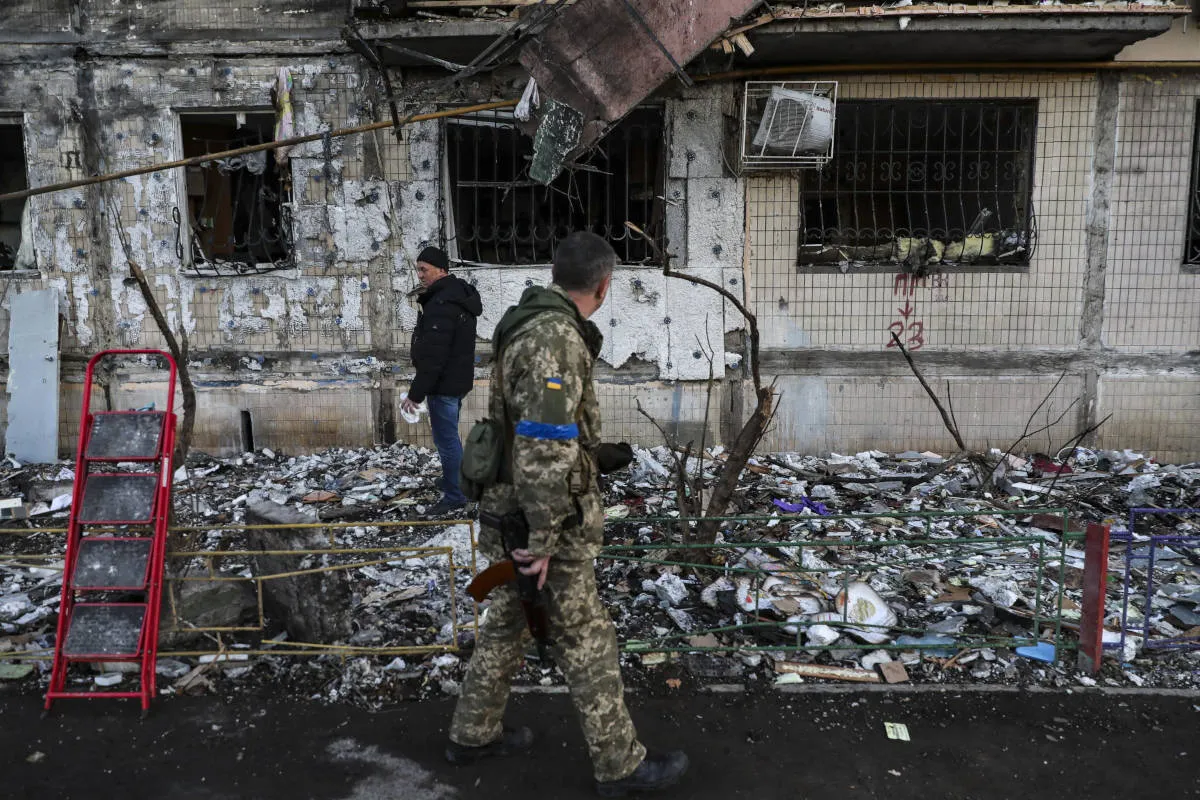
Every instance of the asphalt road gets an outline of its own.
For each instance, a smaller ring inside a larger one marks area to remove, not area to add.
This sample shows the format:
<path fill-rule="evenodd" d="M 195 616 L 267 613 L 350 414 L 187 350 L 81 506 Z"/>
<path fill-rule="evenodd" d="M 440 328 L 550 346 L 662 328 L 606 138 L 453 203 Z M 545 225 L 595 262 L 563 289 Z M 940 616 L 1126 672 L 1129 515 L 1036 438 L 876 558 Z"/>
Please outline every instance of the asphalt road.
<path fill-rule="evenodd" d="M 774 798 L 926 800 L 1111 799 L 1131 797 L 1200 797 L 1200 696 L 1042 692 L 885 692 L 714 694 L 683 691 L 670 696 L 630 696 L 630 706 L 643 740 L 651 748 L 683 747 L 693 766 L 678 788 L 661 796 L 675 798 Z M 135 704 L 122 701 L 61 701 L 49 717 L 41 719 L 40 697 L 0 696 L 0 798 L 116 798 L 188 800 L 275 798 L 326 800 L 446 800 L 461 798 L 580 798 L 593 796 L 589 765 L 572 707 L 566 695 L 515 695 L 508 719 L 531 726 L 540 738 L 532 754 L 453 768 L 440 757 L 453 701 L 408 702 L 379 713 L 300 701 L 205 697 L 161 699 L 143 721 Z M 906 724 L 911 741 L 888 739 L 885 721 Z"/>

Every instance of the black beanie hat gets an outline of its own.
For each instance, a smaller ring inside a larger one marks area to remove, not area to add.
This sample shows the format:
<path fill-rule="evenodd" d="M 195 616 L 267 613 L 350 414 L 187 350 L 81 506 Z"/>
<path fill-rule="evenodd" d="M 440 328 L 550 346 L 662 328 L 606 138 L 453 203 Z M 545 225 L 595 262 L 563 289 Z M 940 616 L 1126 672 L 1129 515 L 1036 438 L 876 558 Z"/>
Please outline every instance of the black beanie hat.
<path fill-rule="evenodd" d="M 449 271 L 450 268 L 449 259 L 446 253 L 438 247 L 428 246 L 421 251 L 417 258 L 417 262 L 424 262 L 444 271 Z"/>

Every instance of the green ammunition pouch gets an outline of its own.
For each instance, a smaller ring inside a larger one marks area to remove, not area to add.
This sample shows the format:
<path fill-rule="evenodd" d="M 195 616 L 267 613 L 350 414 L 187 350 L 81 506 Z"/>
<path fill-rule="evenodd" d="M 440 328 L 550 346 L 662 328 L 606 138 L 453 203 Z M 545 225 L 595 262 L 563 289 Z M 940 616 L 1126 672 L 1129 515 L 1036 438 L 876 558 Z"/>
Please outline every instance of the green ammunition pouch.
<path fill-rule="evenodd" d="M 505 433 L 501 424 L 489 418 L 484 418 L 476 423 L 469 432 L 464 443 L 461 466 L 460 489 L 467 498 L 476 502 L 481 500 L 485 490 L 499 482 L 502 465 L 505 457 Z"/>

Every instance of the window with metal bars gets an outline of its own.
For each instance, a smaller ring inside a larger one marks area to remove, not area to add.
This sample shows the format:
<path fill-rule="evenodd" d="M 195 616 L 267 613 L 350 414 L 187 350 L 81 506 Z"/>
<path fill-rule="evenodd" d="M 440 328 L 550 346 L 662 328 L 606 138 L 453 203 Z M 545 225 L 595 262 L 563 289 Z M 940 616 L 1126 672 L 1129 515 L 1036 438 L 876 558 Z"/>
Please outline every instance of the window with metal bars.
<path fill-rule="evenodd" d="M 529 179 L 532 140 L 518 130 L 510 112 L 485 113 L 446 122 L 446 151 L 449 180 L 447 234 L 461 261 L 497 265 L 550 264 L 558 241 L 574 231 L 589 230 L 609 240 L 623 264 L 655 264 L 653 252 L 644 240 L 631 234 L 623 223 L 630 220 L 661 244 L 663 232 L 664 134 L 663 113 L 661 108 L 637 108 L 615 126 L 575 168 L 566 170 L 547 187 Z"/>
<path fill-rule="evenodd" d="M 1196 103 L 1195 126 L 1192 153 L 1192 159 L 1185 247 L 1184 264 L 1192 271 L 1200 271 L 1200 99 Z"/>
<path fill-rule="evenodd" d="M 215 160 L 186 168 L 186 182 L 188 235 L 180 218 L 175 219 L 180 228 L 180 257 L 184 246 L 190 242 L 191 261 L 187 271 L 208 275 L 256 274 L 294 266 L 291 227 L 291 189 L 289 168 L 277 164 L 276 151 L 260 151 L 239 156 Z M 274 139 L 275 114 L 268 112 L 180 113 L 184 157 L 192 157 L 266 142 Z"/>
<path fill-rule="evenodd" d="M 1031 199 L 1037 110 L 1036 101 L 995 100 L 965 101 L 914 100 L 888 101 L 840 101 L 837 112 L 834 157 L 823 169 L 800 172 L 801 231 L 798 258 L 800 267 L 840 269 L 851 266 L 888 271 L 930 272 L 948 268 L 1020 268 L 1029 264 L 1037 234 Z"/>

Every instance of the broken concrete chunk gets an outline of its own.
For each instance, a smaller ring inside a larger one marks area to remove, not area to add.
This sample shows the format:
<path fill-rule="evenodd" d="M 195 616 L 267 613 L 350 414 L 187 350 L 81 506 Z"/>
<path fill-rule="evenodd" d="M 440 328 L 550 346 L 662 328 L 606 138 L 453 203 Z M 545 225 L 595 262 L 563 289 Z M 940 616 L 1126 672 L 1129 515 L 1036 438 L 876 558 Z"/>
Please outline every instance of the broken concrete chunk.
<path fill-rule="evenodd" d="M 671 573 L 664 573 L 653 584 L 654 590 L 662 601 L 672 606 L 678 606 L 686 600 L 688 594 L 686 585 L 681 578 Z"/>
<path fill-rule="evenodd" d="M 971 586 L 977 589 L 988 599 L 997 605 L 1004 608 L 1011 608 L 1018 602 L 1023 600 L 1015 581 L 985 575 L 971 578 L 969 582 Z"/>
<path fill-rule="evenodd" d="M 293 640 L 320 643 L 344 641 L 352 634 L 350 615 L 353 606 L 348 572 L 336 569 L 263 581 L 264 604 L 271 615 L 281 620 Z M 328 541 L 323 531 L 303 528 L 261 530 L 253 540 L 255 547 L 265 551 L 283 551 L 295 549 L 327 549 Z M 262 524 L 308 524 L 316 521 L 315 517 L 268 501 L 257 501 L 246 508 L 246 522 Z M 256 556 L 258 574 L 268 575 L 298 571 L 300 558 L 274 555 Z"/>
<path fill-rule="evenodd" d="M 807 640 L 810 645 L 819 646 L 826 646 L 836 642 L 840 637 L 840 633 L 827 625 L 811 625 L 806 631 Z"/>
<path fill-rule="evenodd" d="M 876 668 L 885 682 L 889 684 L 908 682 L 909 675 L 903 663 L 899 661 L 886 661 L 878 664 Z"/>
<path fill-rule="evenodd" d="M 669 608 L 666 613 L 678 627 L 685 632 L 690 632 L 696 628 L 696 624 L 690 615 L 685 611 L 675 608 Z"/>
<path fill-rule="evenodd" d="M 27 594 L 10 594 L 0 598 L 0 620 L 10 620 L 21 616 L 29 612 L 34 607 Z"/>
<path fill-rule="evenodd" d="M 874 669 L 877 665 L 886 663 L 892 661 L 891 655 L 885 650 L 877 650 L 866 654 L 862 658 L 860 663 L 863 669 L 869 670 Z"/>

